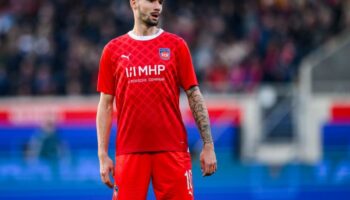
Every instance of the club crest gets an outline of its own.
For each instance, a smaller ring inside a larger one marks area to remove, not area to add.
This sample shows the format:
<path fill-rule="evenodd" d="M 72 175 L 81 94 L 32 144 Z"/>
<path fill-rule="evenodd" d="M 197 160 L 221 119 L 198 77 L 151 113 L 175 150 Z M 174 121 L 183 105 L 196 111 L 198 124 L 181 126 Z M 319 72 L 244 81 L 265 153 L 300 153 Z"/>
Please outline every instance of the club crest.
<path fill-rule="evenodd" d="M 162 60 L 169 60 L 170 58 L 170 49 L 168 48 L 159 48 L 159 55 Z"/>

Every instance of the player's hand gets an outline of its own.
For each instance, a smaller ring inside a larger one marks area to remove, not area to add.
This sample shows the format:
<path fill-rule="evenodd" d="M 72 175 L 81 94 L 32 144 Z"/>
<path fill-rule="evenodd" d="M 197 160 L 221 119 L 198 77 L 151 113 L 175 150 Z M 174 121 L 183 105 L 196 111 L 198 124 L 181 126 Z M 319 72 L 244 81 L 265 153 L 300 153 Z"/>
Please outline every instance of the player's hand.
<path fill-rule="evenodd" d="M 109 188 L 113 188 L 113 184 L 110 178 L 110 176 L 111 174 L 114 178 L 114 169 L 113 162 L 108 155 L 102 155 L 104 156 L 99 156 L 100 166 L 100 174 L 102 182 L 108 186 Z"/>
<path fill-rule="evenodd" d="M 200 154 L 200 162 L 203 176 L 209 176 L 213 174 L 217 169 L 217 163 L 216 156 L 214 151 L 214 147 L 213 143 L 205 143 L 203 146 L 202 152 Z"/>

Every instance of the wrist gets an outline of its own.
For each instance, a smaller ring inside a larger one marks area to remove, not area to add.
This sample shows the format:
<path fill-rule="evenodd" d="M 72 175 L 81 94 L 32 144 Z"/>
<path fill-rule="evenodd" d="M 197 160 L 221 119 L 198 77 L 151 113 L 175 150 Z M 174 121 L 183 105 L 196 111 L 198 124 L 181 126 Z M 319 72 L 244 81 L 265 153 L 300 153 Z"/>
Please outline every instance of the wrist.
<path fill-rule="evenodd" d="M 204 142 L 203 144 L 203 148 L 214 150 L 214 143 L 212 142 Z"/>
<path fill-rule="evenodd" d="M 108 153 L 106 152 L 98 152 L 98 156 L 99 158 L 103 158 L 108 157 Z"/>

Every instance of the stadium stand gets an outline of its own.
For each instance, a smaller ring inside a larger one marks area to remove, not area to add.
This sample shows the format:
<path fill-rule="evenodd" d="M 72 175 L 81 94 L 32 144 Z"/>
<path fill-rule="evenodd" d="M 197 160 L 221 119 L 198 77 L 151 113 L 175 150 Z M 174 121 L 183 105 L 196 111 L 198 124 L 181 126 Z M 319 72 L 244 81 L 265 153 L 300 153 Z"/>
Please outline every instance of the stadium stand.
<path fill-rule="evenodd" d="M 313 1 L 309 0 L 292 1 L 284 0 L 269 1 L 265 0 L 250 0 L 244 1 L 232 0 L 198 0 L 190 1 L 179 0 L 166 2 L 167 10 L 165 10 L 162 25 L 164 29 L 180 35 L 188 42 L 193 54 L 193 58 L 202 88 L 214 92 L 246 92 L 253 91 L 262 83 L 272 82 L 283 83 L 293 81 L 298 71 L 298 67 L 303 57 L 318 46 L 339 33 L 349 24 L 348 1 L 330 0 Z M 130 30 L 132 25 L 132 16 L 128 6 L 128 1 L 116 0 L 112 1 L 102 0 L 97 1 L 85 0 L 71 1 L 67 0 L 53 1 L 32 0 L 19 3 L 15 1 L 3 1 L 0 5 L 0 96 L 35 95 L 68 95 L 91 94 L 95 93 L 99 57 L 103 47 L 109 40 Z"/>
<path fill-rule="evenodd" d="M 347 199 L 350 194 L 350 131 L 349 64 L 350 41 L 348 31 L 350 24 L 350 0 L 166 0 L 161 27 L 182 36 L 190 46 L 196 71 L 209 109 L 218 159 L 218 171 L 214 176 L 202 178 L 197 155 L 201 143 L 185 97 L 180 102 L 182 114 L 188 133 L 189 144 L 193 158 L 194 195 L 200 200 L 235 199 L 257 200 L 262 199 L 320 200 L 337 199 Z M 111 39 L 130 30 L 132 25 L 132 17 L 127 0 L 10 0 L 0 2 L 0 199 L 88 199 L 92 200 L 109 199 L 112 193 L 101 183 L 96 148 L 95 112 L 97 103 L 96 82 L 99 59 L 103 46 Z M 52 163 L 32 155 L 28 144 L 42 131 L 41 126 L 48 120 L 56 120 L 56 133 L 63 145 L 64 154 L 57 161 Z M 147 199 L 155 199 L 154 194 L 150 192 Z M 109 147 L 113 156 L 114 146 Z M 116 139 L 113 133 L 111 140 Z"/>

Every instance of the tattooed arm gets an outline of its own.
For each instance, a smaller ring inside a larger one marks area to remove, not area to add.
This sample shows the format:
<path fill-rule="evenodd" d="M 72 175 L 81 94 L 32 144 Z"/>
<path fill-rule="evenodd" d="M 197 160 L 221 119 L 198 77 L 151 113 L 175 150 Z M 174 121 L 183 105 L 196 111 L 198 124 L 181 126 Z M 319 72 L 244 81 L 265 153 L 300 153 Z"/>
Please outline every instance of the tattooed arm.
<path fill-rule="evenodd" d="M 186 92 L 191 110 L 194 117 L 202 139 L 203 143 L 203 147 L 202 151 L 200 155 L 200 159 L 203 176 L 207 176 L 212 174 L 216 171 L 217 167 L 216 154 L 215 156 L 213 140 L 211 133 L 208 111 L 205 105 L 204 99 L 202 95 L 198 86 L 195 86 L 186 91 Z"/>

